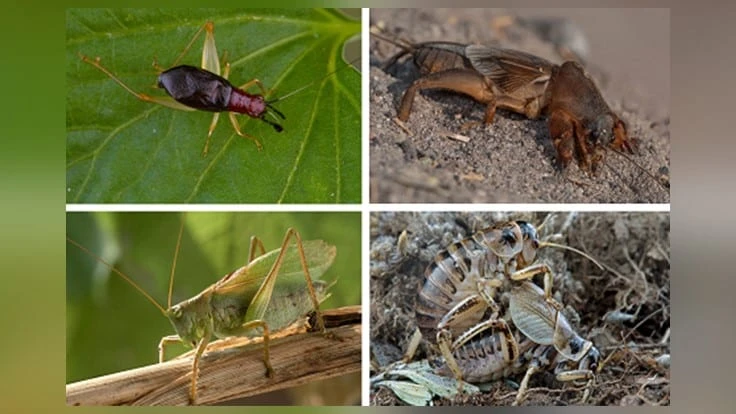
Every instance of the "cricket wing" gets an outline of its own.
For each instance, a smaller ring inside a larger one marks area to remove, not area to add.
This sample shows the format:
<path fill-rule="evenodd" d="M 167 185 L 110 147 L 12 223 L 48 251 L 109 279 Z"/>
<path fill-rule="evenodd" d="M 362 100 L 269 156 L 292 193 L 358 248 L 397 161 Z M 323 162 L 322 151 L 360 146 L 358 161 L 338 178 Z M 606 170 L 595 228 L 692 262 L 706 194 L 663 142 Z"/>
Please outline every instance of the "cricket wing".
<path fill-rule="evenodd" d="M 514 324 L 521 332 L 534 342 L 543 345 L 552 345 L 555 334 L 555 321 L 557 312 L 555 308 L 546 301 L 543 290 L 531 282 L 527 281 L 514 288 L 510 296 L 509 310 Z"/>
<path fill-rule="evenodd" d="M 489 77 L 501 90 L 510 93 L 530 84 L 541 82 L 547 82 L 550 78 L 554 64 L 542 58 L 530 54 L 515 50 L 498 48 L 480 45 L 469 45 L 466 49 L 466 55 L 475 69 L 485 76 Z"/>
<path fill-rule="evenodd" d="M 271 271 L 282 249 L 276 249 L 258 257 L 230 277 L 223 279 L 223 283 L 218 283 L 215 289 L 215 295 L 242 295 L 243 299 L 251 298 L 246 315 L 246 320 L 262 319 L 268 306 L 275 289 L 281 294 L 287 294 L 305 289 L 306 281 L 298 249 L 294 243 L 287 248 L 283 256 L 280 268 L 271 275 Z M 314 280 L 320 279 L 333 262 L 336 255 L 336 247 L 319 240 L 302 242 L 310 278 Z"/>

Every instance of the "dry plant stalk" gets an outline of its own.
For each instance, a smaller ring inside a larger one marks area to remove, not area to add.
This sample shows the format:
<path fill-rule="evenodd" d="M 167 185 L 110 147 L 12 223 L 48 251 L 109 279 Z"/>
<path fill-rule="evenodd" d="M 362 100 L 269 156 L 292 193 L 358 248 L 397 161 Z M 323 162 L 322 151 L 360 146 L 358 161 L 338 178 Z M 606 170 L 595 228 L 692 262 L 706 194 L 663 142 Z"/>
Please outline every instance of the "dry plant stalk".
<path fill-rule="evenodd" d="M 262 343 L 261 338 L 253 339 L 234 337 L 212 342 L 205 353 L 199 375 L 198 404 L 213 404 L 273 391 L 354 372 L 360 370 L 361 352 L 361 307 L 357 305 L 323 312 L 327 328 L 341 340 L 330 339 L 318 333 L 307 332 L 304 326 L 293 326 L 274 334 L 270 347 L 274 376 L 268 379 L 265 374 Z M 66 389 L 67 405 L 188 405 L 188 387 L 190 381 L 193 350 L 174 360 L 68 384 Z"/>

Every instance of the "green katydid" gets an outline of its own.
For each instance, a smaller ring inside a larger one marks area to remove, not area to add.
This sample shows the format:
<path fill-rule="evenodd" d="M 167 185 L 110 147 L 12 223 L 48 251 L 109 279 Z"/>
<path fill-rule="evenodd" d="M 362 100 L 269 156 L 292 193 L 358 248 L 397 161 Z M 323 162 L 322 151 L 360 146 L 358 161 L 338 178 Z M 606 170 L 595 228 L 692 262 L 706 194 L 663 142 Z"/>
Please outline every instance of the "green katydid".
<path fill-rule="evenodd" d="M 271 332 L 279 330 L 297 321 L 311 311 L 316 311 L 318 330 L 327 335 L 318 305 L 328 297 L 329 284 L 319 279 L 331 265 L 336 255 L 336 248 L 320 240 L 302 241 L 298 232 L 290 228 L 286 233 L 280 248 L 266 252 L 262 242 L 256 237 L 251 237 L 248 260 L 245 266 L 229 273 L 194 297 L 172 306 L 171 301 L 175 269 L 184 226 L 182 220 L 170 276 L 168 303 L 166 310 L 144 290 L 126 275 L 75 241 L 67 238 L 69 242 L 106 265 L 140 292 L 170 320 L 178 335 L 163 336 L 159 344 L 159 362 L 163 362 L 166 344 L 181 342 L 196 348 L 192 368 L 192 379 L 189 395 L 190 403 L 196 403 L 199 361 L 213 334 L 219 338 L 235 336 L 263 336 L 265 373 L 270 377 L 273 373 L 269 353 L 269 337 Z"/>

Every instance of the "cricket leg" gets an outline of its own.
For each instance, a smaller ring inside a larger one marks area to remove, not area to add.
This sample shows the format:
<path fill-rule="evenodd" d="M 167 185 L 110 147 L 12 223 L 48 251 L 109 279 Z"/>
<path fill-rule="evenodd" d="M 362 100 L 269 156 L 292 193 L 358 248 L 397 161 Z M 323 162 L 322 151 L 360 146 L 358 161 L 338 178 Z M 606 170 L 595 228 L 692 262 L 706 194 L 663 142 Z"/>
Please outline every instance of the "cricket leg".
<path fill-rule="evenodd" d="M 540 371 L 540 367 L 533 362 L 532 362 L 527 370 L 523 379 L 519 387 L 515 401 L 512 405 L 516 406 L 520 405 L 523 400 L 525 396 L 526 390 L 527 390 L 529 381 L 532 375 Z"/>
<path fill-rule="evenodd" d="M 265 249 L 262 241 L 256 236 L 252 236 L 250 240 L 249 249 L 249 255 L 247 264 L 253 261 L 256 257 L 261 256 L 265 254 Z M 256 249 L 260 249 L 260 254 L 256 255 Z"/>
<path fill-rule="evenodd" d="M 448 367 L 459 382 L 459 387 L 458 392 L 462 392 L 462 373 L 454 357 L 453 352 L 456 348 L 457 341 L 453 339 L 452 333 L 448 327 L 457 326 L 461 326 L 465 323 L 477 321 L 478 316 L 489 306 L 485 299 L 479 295 L 471 295 L 460 302 L 451 309 L 445 314 L 437 325 L 437 330 L 436 341 Z"/>
<path fill-rule="evenodd" d="M 412 360 L 421 341 L 422 337 L 421 331 L 417 328 L 416 328 L 410 340 L 405 353 L 402 359 L 404 363 L 408 363 Z"/>
<path fill-rule="evenodd" d="M 186 111 L 193 111 L 197 110 L 179 103 L 172 98 L 167 96 L 165 97 L 157 97 L 135 91 L 121 80 L 109 70 L 101 65 L 99 57 L 93 59 L 81 54 L 79 55 L 82 61 L 93 66 L 108 76 L 135 97 L 143 101 L 161 105 L 174 109 Z"/>
<path fill-rule="evenodd" d="M 267 324 L 264 320 L 252 320 L 245 323 L 240 327 L 240 331 L 244 333 L 247 332 L 251 332 L 255 328 L 261 328 L 263 332 L 262 333 L 263 340 L 264 358 L 264 364 L 266 368 L 266 376 L 270 378 L 274 376 L 274 371 L 270 361 L 270 331 Z"/>
<path fill-rule="evenodd" d="M 251 80 L 240 86 L 239 85 L 239 89 L 245 90 L 255 85 L 259 88 L 263 95 L 265 96 L 269 95 L 271 91 L 264 86 L 262 82 L 259 79 L 255 78 Z"/>
<path fill-rule="evenodd" d="M 501 346 L 501 351 L 505 362 L 509 363 L 515 361 L 519 355 L 519 351 L 517 342 L 509 326 L 505 320 L 501 319 L 489 319 L 478 324 L 472 327 L 459 336 L 452 345 L 452 349 L 458 349 L 471 339 L 479 335 L 480 333 L 492 328 L 495 332 L 499 332 L 502 339 Z"/>
<path fill-rule="evenodd" d="M 292 238 L 296 240 L 296 246 L 307 287 L 313 306 L 317 321 L 317 329 L 326 336 L 335 336 L 327 333 L 322 315 L 319 309 L 319 304 L 309 270 L 301 238 L 298 232 L 294 228 L 289 228 L 286 233 L 278 255 L 268 274 L 265 278 L 259 289 L 256 293 L 247 311 L 245 320 L 262 320 L 264 315 L 274 288 L 275 282 Z"/>
<path fill-rule="evenodd" d="M 548 126 L 553 143 L 557 153 L 558 160 L 563 169 L 567 167 L 574 156 L 575 152 L 575 145 L 574 128 L 575 118 L 570 114 L 563 110 L 553 110 L 548 119 Z"/>
<path fill-rule="evenodd" d="M 197 394 L 197 383 L 199 372 L 199 362 L 203 353 L 206 348 L 209 341 L 211 335 L 210 332 L 206 332 L 206 335 L 202 338 L 197 346 L 196 351 L 193 362 L 192 369 L 192 378 L 189 395 L 189 402 L 192 406 L 196 404 Z"/>
<path fill-rule="evenodd" d="M 246 133 L 242 132 L 239 126 L 237 119 L 234 112 L 229 112 L 229 118 L 234 129 L 237 134 L 242 137 L 248 139 L 253 140 L 257 147 L 258 151 L 262 151 L 262 146 L 258 139 L 255 137 Z"/>
<path fill-rule="evenodd" d="M 491 122 L 495 113 L 495 96 L 485 77 L 475 70 L 455 68 L 446 71 L 431 73 L 416 80 L 407 89 L 402 97 L 397 118 L 402 121 L 407 121 L 410 114 L 415 96 L 417 92 L 426 89 L 443 89 L 467 95 L 479 102 L 487 105 L 484 122 L 488 123 Z"/>
<path fill-rule="evenodd" d="M 580 401 L 580 404 L 584 404 L 590 396 L 590 392 L 594 381 L 595 375 L 592 370 L 586 369 L 576 369 L 574 370 L 570 370 L 558 372 L 556 374 L 556 379 L 561 382 L 574 381 L 583 379 L 587 381 L 583 395 Z"/>
<path fill-rule="evenodd" d="M 213 116 L 209 127 L 205 145 L 202 151 L 202 157 L 207 156 L 212 135 L 217 125 L 220 116 L 220 112 L 214 112 Z M 226 62 L 224 71 L 222 74 L 223 78 L 227 79 L 229 75 L 230 69 L 230 64 Z M 217 74 L 219 74 L 219 61 L 217 61 Z M 203 66 L 205 58 L 203 54 Z"/>
<path fill-rule="evenodd" d="M 214 36 L 214 23 L 211 21 L 207 21 L 204 25 L 200 27 L 182 51 L 169 67 L 177 66 L 180 61 L 189 51 L 195 42 L 203 32 L 206 34 L 203 48 L 201 66 L 204 69 L 214 73 L 220 76 L 220 64 L 218 59 Z M 155 63 L 154 66 L 160 69 Z"/>
<path fill-rule="evenodd" d="M 546 263 L 539 263 L 517 271 L 511 274 L 510 277 L 513 280 L 518 281 L 530 279 L 539 274 L 544 274 L 543 284 L 544 286 L 545 300 L 553 306 L 559 311 L 564 307 L 552 297 L 553 277 L 551 268 Z"/>
<path fill-rule="evenodd" d="M 165 358 L 165 347 L 170 344 L 175 343 L 184 343 L 178 335 L 167 335 L 169 336 L 162 337 L 159 344 L 158 348 L 159 354 L 159 363 L 164 362 Z"/>

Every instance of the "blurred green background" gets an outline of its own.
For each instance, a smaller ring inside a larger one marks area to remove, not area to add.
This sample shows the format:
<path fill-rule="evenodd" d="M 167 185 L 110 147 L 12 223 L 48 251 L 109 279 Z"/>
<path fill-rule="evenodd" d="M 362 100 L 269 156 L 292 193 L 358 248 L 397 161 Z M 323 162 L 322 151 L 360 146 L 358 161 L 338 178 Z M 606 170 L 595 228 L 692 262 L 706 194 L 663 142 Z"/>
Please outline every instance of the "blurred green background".
<path fill-rule="evenodd" d="M 321 239 L 337 247 L 337 255 L 333 265 L 321 279 L 327 281 L 339 280 L 331 290 L 332 295 L 323 305 L 324 309 L 360 303 L 361 282 L 361 222 L 359 213 L 190 213 L 184 213 L 185 226 L 176 269 L 172 304 L 192 297 L 231 271 L 246 264 L 251 235 L 255 235 L 262 240 L 267 251 L 280 247 L 287 229 L 293 227 L 300 232 L 303 240 Z M 72 382 L 157 362 L 157 345 L 162 336 L 175 333 L 168 320 L 134 288 L 99 261 L 72 244 L 67 243 L 67 264 L 66 315 L 67 335 L 66 382 Z M 169 277 L 182 215 L 178 213 L 67 213 L 67 236 L 96 254 L 132 279 L 162 305 L 166 306 Z M 175 344 L 167 352 L 168 359 L 186 349 Z"/>

